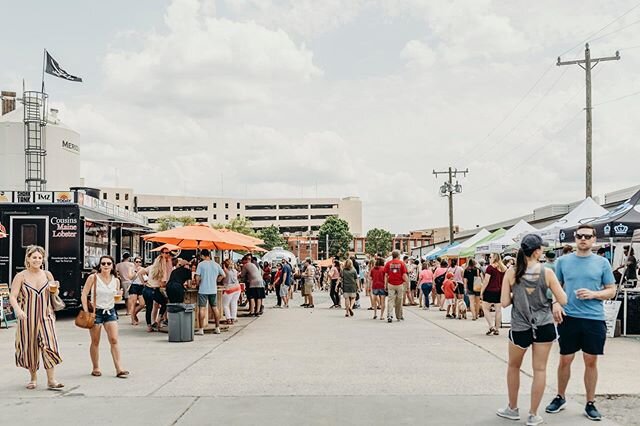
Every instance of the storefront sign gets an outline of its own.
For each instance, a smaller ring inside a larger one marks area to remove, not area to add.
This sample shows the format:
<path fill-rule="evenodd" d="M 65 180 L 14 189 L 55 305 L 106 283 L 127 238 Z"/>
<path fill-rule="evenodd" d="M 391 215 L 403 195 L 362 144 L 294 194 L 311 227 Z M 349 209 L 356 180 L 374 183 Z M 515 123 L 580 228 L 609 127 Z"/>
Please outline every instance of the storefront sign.
<path fill-rule="evenodd" d="M 13 200 L 13 192 L 7 191 L 0 191 L 0 203 L 11 203 Z"/>
<path fill-rule="evenodd" d="M 68 141 L 62 140 L 62 148 L 73 153 L 78 154 L 80 153 L 80 150 L 79 146 L 75 144 Z"/>
<path fill-rule="evenodd" d="M 73 193 L 69 192 L 55 192 L 54 195 L 54 202 L 57 203 L 72 203 L 73 201 Z"/>
<path fill-rule="evenodd" d="M 51 192 L 35 192 L 34 195 L 35 201 L 36 203 L 43 202 L 49 203 L 53 202 L 53 193 Z"/>
<path fill-rule="evenodd" d="M 76 238 L 78 231 L 78 218 L 59 218 L 54 216 L 50 218 L 50 224 L 52 225 L 51 238 Z"/>
<path fill-rule="evenodd" d="M 29 203 L 33 202 L 33 192 L 27 191 L 18 191 L 14 193 L 15 197 L 15 202 L 20 203 Z"/>

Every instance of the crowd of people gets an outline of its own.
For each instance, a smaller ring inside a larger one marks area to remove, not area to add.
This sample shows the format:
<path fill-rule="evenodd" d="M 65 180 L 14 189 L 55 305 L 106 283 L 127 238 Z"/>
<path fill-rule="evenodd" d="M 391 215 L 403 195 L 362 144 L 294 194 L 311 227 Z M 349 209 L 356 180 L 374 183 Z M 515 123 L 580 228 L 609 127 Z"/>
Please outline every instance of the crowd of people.
<path fill-rule="evenodd" d="M 508 405 L 496 412 L 501 417 L 519 421 L 518 396 L 521 366 L 525 353 L 532 348 L 533 380 L 527 426 L 544 422 L 538 411 L 546 384 L 546 369 L 552 342 L 559 339 L 558 394 L 544 411 L 556 414 L 566 406 L 566 391 L 575 354 L 582 350 L 585 369 L 586 416 L 594 421 L 602 418 L 595 406 L 598 356 L 603 355 L 606 335 L 603 301 L 614 297 L 616 280 L 609 262 L 600 251 L 594 255 L 595 231 L 590 225 L 581 225 L 575 233 L 575 250 L 567 248 L 558 259 L 537 234 L 523 236 L 517 258 L 492 254 L 489 259 L 468 260 L 463 267 L 457 259 L 422 261 L 393 250 L 390 261 L 380 255 L 361 261 L 354 258 L 333 261 L 332 266 L 319 266 L 309 259 L 299 266 L 284 258 L 272 265 L 247 254 L 238 262 L 213 258 L 208 250 L 203 250 L 191 261 L 175 257 L 165 248 L 150 266 L 144 266 L 141 258 L 125 255 L 118 265 L 111 256 L 102 256 L 96 271 L 87 278 L 82 294 L 82 310 L 95 312 L 95 324 L 90 330 L 91 376 L 102 376 L 98 356 L 102 327 L 106 331 L 117 378 L 127 378 L 130 374 L 123 366 L 119 350 L 117 301 L 126 298 L 126 313 L 134 326 L 139 324 L 139 315 L 144 309 L 147 331 L 154 333 L 167 325 L 167 303 L 184 303 L 186 291 L 197 292 L 198 318 L 197 335 L 203 335 L 211 315 L 215 324 L 214 333 L 220 333 L 221 318 L 217 309 L 220 302 L 226 325 L 237 322 L 238 306 L 248 306 L 248 315 L 258 317 L 264 313 L 264 300 L 269 293 L 275 293 L 276 309 L 289 309 L 294 293 L 299 291 L 303 299 L 302 308 L 314 309 L 314 291 L 328 291 L 331 301 L 330 309 L 344 309 L 345 318 L 354 318 L 354 310 L 361 308 L 361 293 L 368 297 L 372 318 L 392 323 L 405 321 L 404 307 L 437 308 L 448 319 L 485 318 L 488 326 L 487 337 L 500 335 L 502 309 L 511 306 L 507 371 Z M 43 269 L 46 253 L 42 247 L 32 246 L 27 249 L 24 270 L 16 275 L 12 283 L 10 299 L 18 320 L 16 339 L 16 364 L 30 371 L 29 389 L 35 389 L 40 357 L 47 373 L 47 389 L 60 390 L 65 386 L 55 379 L 55 366 L 62 362 L 57 343 L 54 312 L 50 295 L 55 295 L 59 287 L 51 273 Z M 637 263 L 630 247 L 626 247 L 625 279 L 637 279 Z"/>

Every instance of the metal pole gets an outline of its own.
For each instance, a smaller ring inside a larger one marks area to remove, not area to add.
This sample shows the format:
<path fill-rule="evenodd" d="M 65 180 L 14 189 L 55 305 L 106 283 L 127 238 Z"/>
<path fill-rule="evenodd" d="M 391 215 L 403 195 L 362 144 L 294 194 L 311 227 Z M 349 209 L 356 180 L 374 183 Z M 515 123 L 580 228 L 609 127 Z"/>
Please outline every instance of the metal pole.
<path fill-rule="evenodd" d="M 592 107 L 591 84 L 591 68 L 592 70 L 589 45 L 588 42 L 585 46 L 585 71 L 586 93 L 586 167 L 585 180 L 586 178 L 585 187 L 585 197 L 592 197 Z"/>
<path fill-rule="evenodd" d="M 452 244 L 454 240 L 454 233 L 453 229 L 454 225 L 453 214 L 453 192 L 449 191 L 448 195 L 449 211 L 449 236 L 450 244 Z M 448 176 L 449 188 L 453 188 L 453 183 L 452 181 L 453 177 L 452 173 L 452 169 L 450 166 L 448 169 Z"/>
<path fill-rule="evenodd" d="M 45 76 L 46 58 L 46 49 L 43 49 L 43 58 L 42 77 L 41 92 L 44 93 L 45 87 L 44 80 Z"/>
<path fill-rule="evenodd" d="M 326 234 L 326 240 L 325 244 L 326 244 L 325 256 L 325 260 L 327 260 L 329 257 L 329 236 L 330 235 Z"/>

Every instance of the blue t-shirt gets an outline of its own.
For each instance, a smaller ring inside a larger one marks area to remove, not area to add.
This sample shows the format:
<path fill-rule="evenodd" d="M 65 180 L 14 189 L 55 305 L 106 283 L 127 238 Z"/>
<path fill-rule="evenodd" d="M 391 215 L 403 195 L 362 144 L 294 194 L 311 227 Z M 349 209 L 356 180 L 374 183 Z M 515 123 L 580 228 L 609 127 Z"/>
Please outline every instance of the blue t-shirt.
<path fill-rule="evenodd" d="M 615 284 L 615 281 L 610 264 L 605 258 L 592 254 L 588 256 L 578 256 L 574 253 L 560 257 L 556 262 L 555 272 L 557 277 L 568 297 L 568 302 L 564 309 L 566 314 L 571 317 L 598 320 L 605 320 L 604 306 L 603 301 L 595 299 L 588 300 L 578 299 L 574 291 L 580 289 L 586 289 L 594 291 L 599 291 L 603 289 L 604 285 Z"/>
<path fill-rule="evenodd" d="M 293 278 L 293 272 L 291 267 L 288 263 L 284 263 L 282 269 L 282 273 L 283 277 L 286 273 L 286 279 L 284 282 L 285 285 L 291 285 Z"/>
<path fill-rule="evenodd" d="M 200 276 L 199 294 L 217 294 L 217 278 L 224 273 L 220 265 L 210 259 L 199 263 L 197 267 L 196 274 Z"/>

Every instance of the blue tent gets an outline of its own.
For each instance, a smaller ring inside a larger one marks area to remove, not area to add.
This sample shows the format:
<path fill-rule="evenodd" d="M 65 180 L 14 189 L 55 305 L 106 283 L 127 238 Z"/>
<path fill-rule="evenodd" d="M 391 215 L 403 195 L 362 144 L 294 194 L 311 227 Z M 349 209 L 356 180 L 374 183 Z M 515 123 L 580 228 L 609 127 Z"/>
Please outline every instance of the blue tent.
<path fill-rule="evenodd" d="M 450 248 L 454 247 L 460 244 L 459 242 L 455 242 L 453 243 L 441 248 L 440 250 L 427 256 L 427 260 L 434 260 L 449 249 Z"/>

